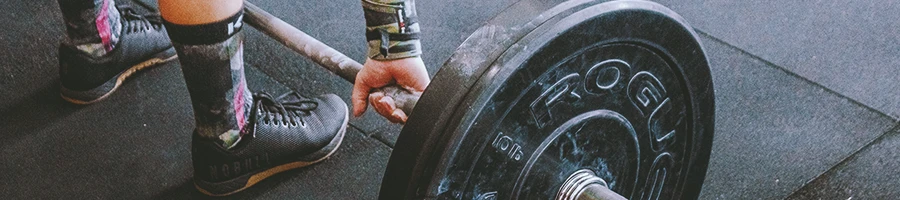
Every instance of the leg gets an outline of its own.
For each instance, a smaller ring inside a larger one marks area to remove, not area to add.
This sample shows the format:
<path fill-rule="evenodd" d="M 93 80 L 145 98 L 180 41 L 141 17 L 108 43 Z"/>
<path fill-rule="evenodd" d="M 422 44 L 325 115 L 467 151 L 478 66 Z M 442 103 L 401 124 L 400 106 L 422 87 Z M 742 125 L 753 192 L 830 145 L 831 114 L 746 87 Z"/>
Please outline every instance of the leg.
<path fill-rule="evenodd" d="M 121 15 L 115 7 L 115 2 L 111 0 L 58 0 L 64 19 L 66 25 L 67 35 L 70 43 L 76 46 L 76 48 L 95 57 L 105 55 L 108 51 L 112 51 L 120 36 L 122 27 L 119 21 Z"/>
<path fill-rule="evenodd" d="M 294 93 L 275 98 L 267 94 L 250 94 L 244 76 L 242 34 L 242 0 L 159 0 L 161 13 L 180 60 L 194 110 L 196 123 L 192 145 L 195 186 L 204 194 L 222 196 L 239 192 L 272 175 L 286 170 L 303 167 L 322 161 L 335 151 L 341 142 L 348 119 L 348 108 L 337 95 L 325 95 L 312 99 L 304 98 Z"/>
<path fill-rule="evenodd" d="M 175 55 L 159 17 L 146 14 L 142 15 L 127 7 L 116 7 L 113 0 L 58 0 L 65 21 L 67 33 L 67 40 L 60 45 L 59 54 L 61 89 L 61 95 L 65 100 L 79 104 L 87 104 L 96 102 L 106 97 L 111 93 L 129 76 L 140 70 L 174 59 Z"/>

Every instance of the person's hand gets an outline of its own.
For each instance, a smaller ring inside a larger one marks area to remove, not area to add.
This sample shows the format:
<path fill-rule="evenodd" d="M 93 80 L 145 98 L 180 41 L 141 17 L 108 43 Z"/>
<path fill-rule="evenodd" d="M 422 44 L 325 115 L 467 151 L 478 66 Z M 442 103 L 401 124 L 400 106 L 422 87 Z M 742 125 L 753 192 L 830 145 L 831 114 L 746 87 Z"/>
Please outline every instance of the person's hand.
<path fill-rule="evenodd" d="M 424 91 L 430 81 L 428 74 L 423 61 L 420 57 L 410 57 L 401 59 L 380 61 L 378 60 L 367 59 L 362 69 L 357 75 L 352 93 L 353 114 L 357 117 L 361 116 L 367 108 L 367 100 L 371 103 L 376 111 L 390 121 L 396 123 L 405 123 L 408 115 L 398 108 L 391 97 L 379 94 L 370 96 L 372 89 L 379 88 L 389 85 L 395 84 L 415 93 Z"/>

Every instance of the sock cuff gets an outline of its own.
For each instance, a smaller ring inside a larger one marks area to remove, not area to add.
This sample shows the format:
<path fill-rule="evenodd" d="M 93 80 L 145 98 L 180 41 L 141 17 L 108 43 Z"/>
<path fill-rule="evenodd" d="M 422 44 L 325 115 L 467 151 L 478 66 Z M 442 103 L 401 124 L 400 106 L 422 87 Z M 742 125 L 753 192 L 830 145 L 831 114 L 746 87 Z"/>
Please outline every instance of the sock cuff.
<path fill-rule="evenodd" d="M 170 38 L 173 42 L 182 44 L 193 45 L 200 45 L 213 44 L 225 41 L 242 30 L 243 24 L 243 10 L 239 10 L 236 14 L 221 21 L 211 23 L 194 25 L 181 25 L 172 23 L 167 20 L 163 19 L 165 25 Z"/>

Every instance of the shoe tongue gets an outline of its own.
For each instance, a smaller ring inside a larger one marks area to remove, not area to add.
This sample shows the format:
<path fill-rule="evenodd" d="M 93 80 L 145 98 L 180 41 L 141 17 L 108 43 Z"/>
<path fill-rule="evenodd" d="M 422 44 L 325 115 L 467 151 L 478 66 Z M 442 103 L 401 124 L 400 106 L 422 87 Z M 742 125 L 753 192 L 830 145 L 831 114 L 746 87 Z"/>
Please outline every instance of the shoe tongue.
<path fill-rule="evenodd" d="M 281 95 L 277 98 L 277 100 L 286 101 L 293 101 L 307 99 L 294 92 L 289 92 Z"/>
<path fill-rule="evenodd" d="M 154 24 L 154 22 L 161 21 L 151 16 L 145 16 L 135 13 L 137 12 L 130 8 L 124 8 L 121 12 L 123 16 L 123 24 L 128 31 L 133 32 L 137 32 L 147 30 L 160 28 L 161 24 Z"/>
<path fill-rule="evenodd" d="M 154 24 L 149 21 L 145 19 L 131 19 L 133 20 L 128 20 L 127 22 L 129 29 L 133 32 L 145 31 L 157 28 Z"/>

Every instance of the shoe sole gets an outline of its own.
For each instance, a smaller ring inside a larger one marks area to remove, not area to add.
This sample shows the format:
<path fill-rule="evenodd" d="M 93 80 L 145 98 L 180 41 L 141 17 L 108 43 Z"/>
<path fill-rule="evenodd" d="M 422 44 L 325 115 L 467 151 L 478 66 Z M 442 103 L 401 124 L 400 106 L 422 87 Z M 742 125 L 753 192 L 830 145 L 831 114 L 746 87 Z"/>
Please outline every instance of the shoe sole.
<path fill-rule="evenodd" d="M 75 91 L 61 86 L 62 91 L 60 94 L 63 99 L 74 104 L 85 105 L 95 103 L 104 99 L 114 92 L 126 79 L 140 71 L 151 68 L 170 61 L 175 60 L 178 56 L 174 52 L 174 48 L 169 49 L 158 53 L 152 58 L 134 65 L 106 82 L 95 88 L 85 91 Z M 100 90 L 103 94 L 92 100 L 83 100 L 68 96 L 67 93 L 82 96 L 95 96 L 90 94 L 90 93 Z M 104 92 L 103 90 L 104 86 L 114 82 L 114 86 L 110 89 Z"/>
<path fill-rule="evenodd" d="M 343 125 L 335 137 L 331 142 L 320 150 L 304 157 L 315 157 L 324 153 L 326 155 L 312 161 L 297 161 L 284 164 L 251 175 L 244 186 L 236 190 L 226 193 L 218 194 L 210 192 L 202 188 L 194 181 L 194 185 L 197 190 L 205 195 L 218 197 L 231 195 L 242 191 L 273 175 L 286 171 L 312 165 L 318 163 L 327 159 L 339 149 L 348 126 L 349 118 L 349 112 L 347 112 L 342 123 Z M 344 105 L 345 109 L 348 106 Z M 301 160 L 305 160 L 302 157 Z"/>

